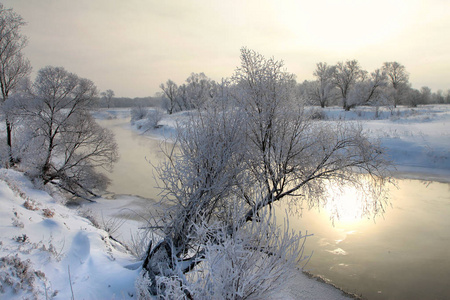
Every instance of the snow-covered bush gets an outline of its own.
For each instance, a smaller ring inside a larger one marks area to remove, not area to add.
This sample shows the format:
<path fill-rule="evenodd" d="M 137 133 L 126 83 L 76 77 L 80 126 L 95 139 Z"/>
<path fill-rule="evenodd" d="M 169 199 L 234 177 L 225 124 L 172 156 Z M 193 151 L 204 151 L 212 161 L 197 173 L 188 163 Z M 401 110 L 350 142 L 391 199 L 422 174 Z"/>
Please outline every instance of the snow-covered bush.
<path fill-rule="evenodd" d="M 158 128 L 158 127 L 163 115 L 162 111 L 158 109 L 151 109 L 153 110 L 148 110 L 146 114 L 143 118 L 138 120 L 133 120 L 133 118 L 131 123 L 135 125 L 138 129 L 146 131 L 152 129 Z"/>
<path fill-rule="evenodd" d="M 225 226 L 214 231 L 215 238 L 221 243 L 212 242 L 206 236 L 212 233 L 210 229 L 205 227 L 202 231 L 205 236 L 205 259 L 197 270 L 187 276 L 197 279 L 196 284 L 201 285 L 190 289 L 196 291 L 203 299 L 268 299 L 280 294 L 288 286 L 294 272 L 298 272 L 297 267 L 302 259 L 303 247 L 303 241 L 306 237 L 293 232 L 289 232 L 289 227 L 278 228 L 273 218 L 267 212 L 262 214 L 261 219 L 250 223 L 231 236 L 226 231 Z"/>
<path fill-rule="evenodd" d="M 161 237 L 157 235 L 151 230 L 147 228 L 143 228 L 131 233 L 129 242 L 126 246 L 134 257 L 139 260 L 143 260 L 147 253 L 149 243 L 152 241 L 155 243 L 159 242 L 161 239 Z"/>
<path fill-rule="evenodd" d="M 131 118 L 131 122 L 133 125 L 136 121 L 144 119 L 149 111 L 149 109 L 145 107 L 141 106 L 136 106 L 132 108 L 130 112 Z"/>
<path fill-rule="evenodd" d="M 28 299 L 25 295 L 28 293 L 32 294 L 35 299 L 38 299 L 40 295 L 44 294 L 42 288 L 46 289 L 46 286 L 42 287 L 42 282 L 46 284 L 47 280 L 45 274 L 39 270 L 34 270 L 30 260 L 22 260 L 17 253 L 15 256 L 7 256 L 0 258 L 0 295 L 10 294 L 9 291 L 12 290 L 12 294 L 19 298 Z M 52 298 L 58 293 L 56 292 L 48 296 Z"/>
<path fill-rule="evenodd" d="M 325 120 L 327 117 L 323 109 L 319 108 L 314 108 L 308 112 L 309 116 L 310 119 L 315 120 Z"/>
<path fill-rule="evenodd" d="M 302 261 L 309 258 L 303 255 L 306 236 L 290 231 L 287 223 L 282 227 L 277 226 L 275 218 L 268 209 L 260 214 L 260 220 L 252 221 L 231 236 L 226 225 L 220 222 L 212 224 L 203 223 L 197 226 L 193 234 L 198 242 L 192 246 L 204 249 L 204 254 L 190 273 L 184 275 L 181 271 L 184 267 L 182 262 L 172 262 L 179 265 L 173 267 L 176 271 L 164 276 L 160 275 L 155 278 L 158 295 L 163 295 L 165 299 L 182 299 L 187 296 L 197 299 L 268 299 L 282 294 L 289 285 L 294 273 L 299 272 L 298 267 Z M 152 282 L 146 273 L 135 284 L 141 299 L 150 298 L 149 288 Z"/>

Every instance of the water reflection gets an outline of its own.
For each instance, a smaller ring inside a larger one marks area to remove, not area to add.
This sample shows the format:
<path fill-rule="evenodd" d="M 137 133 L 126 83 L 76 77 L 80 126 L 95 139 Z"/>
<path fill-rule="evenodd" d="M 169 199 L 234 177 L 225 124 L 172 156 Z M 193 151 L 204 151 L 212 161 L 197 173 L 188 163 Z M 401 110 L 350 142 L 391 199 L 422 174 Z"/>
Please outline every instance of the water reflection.
<path fill-rule="evenodd" d="M 347 186 L 338 188 L 329 186 L 328 189 L 328 193 L 330 196 L 325 206 L 325 210 L 333 221 L 336 219 L 341 223 L 358 222 L 365 213 L 367 209 L 364 204 L 371 199 L 366 199 L 359 189 L 353 186 Z"/>
<path fill-rule="evenodd" d="M 369 299 L 440 299 L 450 295 L 450 288 L 447 283 L 450 282 L 450 256 L 447 251 L 450 247 L 450 198 L 449 185 L 435 182 L 424 184 L 416 180 L 398 180 L 398 189 L 392 189 L 390 193 L 392 206 L 379 218 L 354 218 L 358 213 L 358 204 L 353 201 L 358 197 L 352 197 L 352 192 L 344 193 L 343 204 L 338 208 L 351 210 L 350 214 L 341 214 L 341 219 L 336 219 L 333 227 L 330 217 L 334 209 L 304 211 L 302 217 L 290 216 L 290 223 L 292 227 L 315 234 L 306 241 L 306 253 L 315 252 L 306 268 L 314 274 L 323 276 L 338 286 L 357 294 L 362 294 Z M 286 207 L 283 205 L 279 207 L 279 218 Z"/>

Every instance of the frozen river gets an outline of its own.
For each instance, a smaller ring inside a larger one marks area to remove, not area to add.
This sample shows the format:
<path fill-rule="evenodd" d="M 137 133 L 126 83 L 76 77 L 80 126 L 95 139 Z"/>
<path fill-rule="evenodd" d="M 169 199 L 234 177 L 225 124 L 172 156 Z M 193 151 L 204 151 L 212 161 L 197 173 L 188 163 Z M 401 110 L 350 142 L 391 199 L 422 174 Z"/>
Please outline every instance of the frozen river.
<path fill-rule="evenodd" d="M 352 209 L 356 207 L 352 201 L 351 195 L 343 200 L 342 220 L 335 221 L 334 226 L 330 220 L 331 213 L 325 208 L 318 210 L 304 211 L 302 217 L 295 215 L 290 217 L 290 227 L 315 235 L 308 238 L 306 243 L 307 253 L 315 252 L 305 269 L 350 292 L 360 294 L 369 299 L 446 299 L 450 294 L 450 199 L 450 185 L 445 183 L 398 179 L 398 189 L 391 188 L 390 199 L 392 206 L 388 207 L 384 215 L 375 219 L 354 219 Z M 99 120 L 99 124 L 113 130 L 119 146 L 120 159 L 110 177 L 112 181 L 109 192 L 116 194 L 128 194 L 158 200 L 158 191 L 152 164 L 156 164 L 163 158 L 159 141 L 136 133 L 131 130 L 128 119 Z M 284 217 L 284 210 L 282 206 L 279 212 Z"/>

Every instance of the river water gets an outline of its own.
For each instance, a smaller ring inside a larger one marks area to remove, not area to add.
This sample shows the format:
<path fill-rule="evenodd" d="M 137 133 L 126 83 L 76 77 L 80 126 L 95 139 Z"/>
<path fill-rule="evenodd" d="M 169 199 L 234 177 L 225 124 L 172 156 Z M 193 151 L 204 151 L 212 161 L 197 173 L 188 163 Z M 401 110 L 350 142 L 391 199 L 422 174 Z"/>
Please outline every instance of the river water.
<path fill-rule="evenodd" d="M 397 179 L 398 189 L 390 188 L 390 205 L 382 217 L 365 219 L 352 219 L 354 205 L 351 195 L 342 199 L 343 205 L 342 218 L 332 223 L 330 219 L 331 213 L 326 207 L 319 210 L 303 211 L 302 216 L 294 215 L 289 217 L 290 228 L 314 235 L 307 238 L 305 254 L 313 254 L 305 269 L 350 292 L 361 295 L 368 299 L 450 299 L 450 184 L 444 183 Z M 132 132 L 128 119 L 119 119 L 98 121 L 101 125 L 113 131 L 119 146 L 120 158 L 112 174 L 107 175 L 113 180 L 108 192 L 115 194 L 130 194 L 149 199 L 158 200 L 158 190 L 153 166 L 163 158 L 160 141 Z M 279 215 L 284 216 L 284 207 L 279 207 Z"/>

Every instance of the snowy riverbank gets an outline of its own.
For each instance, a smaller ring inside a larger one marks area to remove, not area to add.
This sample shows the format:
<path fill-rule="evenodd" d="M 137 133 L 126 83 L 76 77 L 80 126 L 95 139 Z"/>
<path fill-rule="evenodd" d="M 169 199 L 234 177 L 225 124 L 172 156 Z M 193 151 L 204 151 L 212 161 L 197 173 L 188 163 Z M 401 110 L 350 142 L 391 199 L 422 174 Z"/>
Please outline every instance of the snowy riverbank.
<path fill-rule="evenodd" d="M 359 107 L 347 112 L 340 107 L 324 108 L 305 108 L 317 112 L 318 119 L 322 122 L 343 122 L 360 123 L 373 140 L 379 140 L 386 149 L 389 157 L 393 162 L 395 166 L 392 170 L 394 177 L 450 182 L 450 105 L 424 105 L 415 108 L 405 107 L 392 108 L 380 107 L 377 114 L 375 107 Z M 192 112 L 181 112 L 171 115 L 165 115 L 160 122 L 161 128 L 146 131 L 134 128 L 138 132 L 154 139 L 169 139 L 174 137 L 176 124 L 189 116 Z M 117 117 L 129 117 L 124 110 L 112 110 L 98 115 L 98 117 L 112 116 Z"/>
<path fill-rule="evenodd" d="M 134 285 L 135 279 L 139 276 L 141 263 L 122 245 L 113 239 L 126 239 L 128 235 L 141 224 L 137 219 L 126 216 L 127 211 L 138 211 L 143 202 L 133 196 L 123 196 L 115 200 L 101 199 L 96 203 L 82 206 L 69 208 L 61 203 L 62 199 L 52 196 L 48 193 L 34 188 L 32 184 L 22 173 L 0 168 L 0 298 L 11 299 L 137 299 Z M 280 295 L 280 299 L 348 299 L 340 291 L 327 284 L 309 278 L 303 274 L 293 274 L 295 284 L 286 287 L 286 294 Z M 115 238 L 111 238 L 105 227 L 112 220 L 120 220 L 120 229 L 112 234 Z M 121 214 L 122 219 L 114 218 Z"/>
<path fill-rule="evenodd" d="M 131 236 L 142 223 L 138 213 L 146 209 L 157 209 L 156 204 L 149 204 L 148 200 L 132 196 L 116 195 L 114 200 L 101 198 L 96 203 L 67 207 L 60 196 L 36 189 L 22 173 L 0 168 L 0 298 L 11 299 L 72 299 L 136 299 L 134 282 L 140 272 L 140 262 L 122 245 L 113 239 L 132 244 Z M 374 139 L 380 139 L 397 167 L 396 176 L 450 182 L 450 106 L 434 105 L 413 109 L 404 107 L 397 110 L 380 109 L 379 118 L 374 119 L 374 108 L 359 108 L 346 113 L 339 108 L 328 108 L 323 111 L 322 122 L 360 122 Z M 299 272 L 295 277 L 294 284 L 286 287 L 286 292 L 279 299 L 346 299 L 340 291 L 328 285 L 309 278 Z M 176 122 L 188 116 L 188 111 L 164 117 L 160 128 L 144 133 L 151 138 L 163 139 L 173 137 Z M 95 113 L 97 118 L 129 118 L 129 109 L 112 109 Z M 119 225 L 119 230 L 110 231 Z"/>

